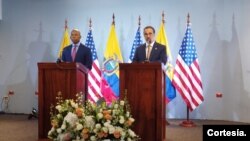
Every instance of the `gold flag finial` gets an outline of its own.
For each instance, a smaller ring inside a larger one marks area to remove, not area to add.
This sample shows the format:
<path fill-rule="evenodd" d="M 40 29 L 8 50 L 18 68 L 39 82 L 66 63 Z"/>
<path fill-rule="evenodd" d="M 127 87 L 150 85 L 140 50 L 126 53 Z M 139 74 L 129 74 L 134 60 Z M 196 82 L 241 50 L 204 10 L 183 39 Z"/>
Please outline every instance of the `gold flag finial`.
<path fill-rule="evenodd" d="M 187 19 L 187 24 L 191 23 L 190 22 L 190 14 L 188 12 Z"/>
<path fill-rule="evenodd" d="M 138 21 L 138 25 L 140 28 L 141 24 L 141 17 L 139 15 Z"/>
<path fill-rule="evenodd" d="M 115 24 L 115 16 L 113 12 L 112 21 L 113 19 L 112 24 L 116 25 Z"/>
<path fill-rule="evenodd" d="M 165 15 L 163 10 L 162 15 L 162 23 L 165 24 L 165 20 L 164 17 Z"/>
<path fill-rule="evenodd" d="M 64 28 L 67 29 L 68 27 L 68 22 L 66 18 L 65 20 L 65 24 Z"/>
<path fill-rule="evenodd" d="M 91 30 L 92 25 L 92 21 L 90 17 L 89 22 L 89 27 Z"/>

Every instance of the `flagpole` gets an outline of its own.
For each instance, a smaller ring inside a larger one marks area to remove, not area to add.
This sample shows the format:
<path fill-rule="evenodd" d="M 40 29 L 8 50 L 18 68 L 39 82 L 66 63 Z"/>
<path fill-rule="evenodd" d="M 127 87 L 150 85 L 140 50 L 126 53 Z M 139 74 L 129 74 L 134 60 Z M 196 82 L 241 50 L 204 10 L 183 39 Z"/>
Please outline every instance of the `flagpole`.
<path fill-rule="evenodd" d="M 165 17 L 164 11 L 162 11 L 162 23 L 165 24 L 165 20 L 164 15 Z M 166 125 L 170 125 L 170 124 L 167 119 L 167 116 L 165 121 L 166 123 Z"/>
<path fill-rule="evenodd" d="M 195 127 L 196 126 L 194 122 L 192 122 L 189 118 L 189 109 L 187 105 L 187 118 L 184 122 L 183 120 L 181 124 L 180 125 L 180 126 L 187 127 Z"/>
<path fill-rule="evenodd" d="M 65 31 L 68 27 L 68 21 L 69 20 L 65 19 L 65 27 L 64 25 Z"/>
<path fill-rule="evenodd" d="M 190 122 L 189 115 L 189 109 L 187 105 L 187 115 L 185 116 L 187 116 L 186 120 L 181 123 L 180 126 L 187 127 L 195 127 L 196 126 L 191 120 Z M 188 12 L 187 19 L 187 24 L 191 23 L 190 22 L 190 16 Z"/>

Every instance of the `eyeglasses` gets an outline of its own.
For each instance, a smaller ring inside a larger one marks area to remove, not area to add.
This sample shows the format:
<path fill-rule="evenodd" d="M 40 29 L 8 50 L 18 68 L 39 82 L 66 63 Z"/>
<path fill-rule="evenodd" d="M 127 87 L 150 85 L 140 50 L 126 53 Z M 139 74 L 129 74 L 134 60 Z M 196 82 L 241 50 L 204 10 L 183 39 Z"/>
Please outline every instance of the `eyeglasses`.
<path fill-rule="evenodd" d="M 144 36 L 151 35 L 153 35 L 153 33 L 144 33 Z"/>

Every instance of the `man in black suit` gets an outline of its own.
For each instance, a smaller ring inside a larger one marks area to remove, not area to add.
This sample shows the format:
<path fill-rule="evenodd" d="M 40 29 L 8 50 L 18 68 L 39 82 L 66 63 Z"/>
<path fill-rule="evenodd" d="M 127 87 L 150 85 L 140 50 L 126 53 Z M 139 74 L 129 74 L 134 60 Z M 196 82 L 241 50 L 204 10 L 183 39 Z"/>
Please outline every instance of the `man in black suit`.
<path fill-rule="evenodd" d="M 133 62 L 160 62 L 164 64 L 166 64 L 167 61 L 166 48 L 164 45 L 160 44 L 155 41 L 155 29 L 151 26 L 146 26 L 143 32 L 146 43 L 145 43 L 141 45 L 136 49 L 135 54 L 133 60 Z"/>
<path fill-rule="evenodd" d="M 91 50 L 80 42 L 81 36 L 80 31 L 77 29 L 73 29 L 71 32 L 71 36 L 70 36 L 72 43 L 72 44 L 64 48 L 62 55 L 62 61 L 67 62 L 79 62 L 86 66 L 90 71 L 92 67 L 92 61 L 93 63 L 92 57 Z"/>

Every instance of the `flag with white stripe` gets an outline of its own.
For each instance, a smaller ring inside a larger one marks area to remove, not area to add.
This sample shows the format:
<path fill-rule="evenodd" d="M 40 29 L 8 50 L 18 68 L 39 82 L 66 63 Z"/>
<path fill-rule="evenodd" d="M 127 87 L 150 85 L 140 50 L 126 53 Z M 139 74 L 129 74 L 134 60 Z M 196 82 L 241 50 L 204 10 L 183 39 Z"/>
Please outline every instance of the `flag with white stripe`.
<path fill-rule="evenodd" d="M 101 72 L 99 63 L 95 46 L 94 42 L 91 27 L 90 29 L 87 36 L 85 45 L 91 49 L 92 56 L 93 62 L 91 71 L 89 71 L 88 76 L 88 91 L 87 98 L 94 102 L 96 102 L 100 99 L 99 98 L 103 97 L 102 93 L 101 92 Z"/>
<path fill-rule="evenodd" d="M 191 29 L 191 25 L 188 21 L 186 32 L 182 42 L 182 44 L 177 57 L 175 69 L 174 68 L 173 84 L 178 91 L 181 95 L 183 99 L 186 103 L 190 111 L 192 111 L 197 107 L 204 101 L 200 71 L 198 59 L 194 41 Z"/>

